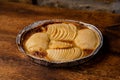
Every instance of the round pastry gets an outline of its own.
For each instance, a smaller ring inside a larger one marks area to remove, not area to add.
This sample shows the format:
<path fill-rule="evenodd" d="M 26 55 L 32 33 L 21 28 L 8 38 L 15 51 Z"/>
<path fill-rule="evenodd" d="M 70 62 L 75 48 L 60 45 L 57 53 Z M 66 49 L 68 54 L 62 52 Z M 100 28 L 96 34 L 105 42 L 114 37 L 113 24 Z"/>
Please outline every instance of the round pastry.
<path fill-rule="evenodd" d="M 70 20 L 51 20 L 49 21 L 45 20 L 47 21 L 40 22 L 36 25 L 38 26 L 31 25 L 31 28 L 29 29 L 25 28 L 26 31 L 22 31 L 21 34 L 23 35 L 19 35 L 20 40 L 17 40 L 20 46 L 21 44 L 22 46 L 22 48 L 25 53 L 29 56 L 33 58 L 36 62 L 44 65 L 61 66 L 66 66 L 66 64 L 73 65 L 77 64 L 82 63 L 83 59 L 84 61 L 86 60 L 87 62 L 87 57 L 90 57 L 96 53 L 101 46 L 101 42 L 100 42 L 102 39 L 100 31 L 96 28 L 91 25 L 82 22 L 78 22 Z M 68 64 L 71 63 L 73 64 Z"/>
<path fill-rule="evenodd" d="M 82 49 L 96 49 L 94 48 L 98 47 L 99 43 L 99 39 L 98 36 L 93 30 L 89 29 L 80 29 L 82 30 L 78 30 L 78 33 L 74 41 L 75 41 L 75 44 Z"/>

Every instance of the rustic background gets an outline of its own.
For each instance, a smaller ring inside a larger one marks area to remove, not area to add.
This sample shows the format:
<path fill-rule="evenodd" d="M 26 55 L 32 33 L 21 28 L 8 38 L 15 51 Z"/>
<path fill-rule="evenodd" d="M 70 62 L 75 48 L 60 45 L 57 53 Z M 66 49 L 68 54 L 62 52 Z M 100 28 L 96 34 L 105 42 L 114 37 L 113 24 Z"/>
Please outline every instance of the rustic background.
<path fill-rule="evenodd" d="M 119 3 L 120 5 L 120 0 L 0 0 L 2 1 L 17 2 L 31 4 L 35 4 L 41 6 L 57 7 L 63 8 L 78 9 L 79 9 L 82 10 L 80 9 L 85 10 L 93 10 L 102 11 L 116 13 L 120 13 L 120 7 Z"/>
<path fill-rule="evenodd" d="M 33 3 L 27 2 L 28 3 L 24 2 L 19 3 L 14 1 L 15 2 L 0 2 L 0 80 L 120 80 L 120 29 L 120 14 L 115 14 L 104 11 L 88 10 L 90 11 L 86 10 L 76 9 L 78 10 L 70 9 L 56 8 L 46 7 L 42 7 L 34 5 L 30 5 Z M 37 64 L 32 61 L 25 55 L 21 53 L 18 49 L 15 40 L 16 42 L 16 37 L 20 30 L 32 23 L 36 21 L 47 19 L 57 19 L 55 18 L 70 19 L 81 21 L 95 25 L 102 33 L 104 38 L 104 43 L 102 47 L 96 56 L 86 63 L 84 64 L 68 68 L 51 68 L 42 66 Z M 46 0 L 49 1 L 51 0 Z M 64 0 L 67 1 L 69 0 Z M 75 0 L 78 1 L 80 0 Z"/>

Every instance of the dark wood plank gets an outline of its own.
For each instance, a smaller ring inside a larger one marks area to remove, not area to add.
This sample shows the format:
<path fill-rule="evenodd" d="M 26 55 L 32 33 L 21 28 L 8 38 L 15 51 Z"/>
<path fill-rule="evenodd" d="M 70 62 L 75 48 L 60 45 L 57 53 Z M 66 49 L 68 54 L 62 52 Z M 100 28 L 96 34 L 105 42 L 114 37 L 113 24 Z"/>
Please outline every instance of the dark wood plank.
<path fill-rule="evenodd" d="M 119 80 L 120 78 L 120 63 L 119 65 L 120 57 L 119 42 L 120 38 L 116 34 L 118 33 L 119 36 L 119 29 L 117 29 L 111 32 L 109 31 L 108 26 L 114 25 L 120 23 L 120 15 L 116 14 L 107 13 L 94 11 L 88 11 L 74 10 L 70 10 L 58 8 L 41 7 L 24 4 L 12 3 L 6 3 L 0 2 L 0 80 Z M 39 20 L 50 19 L 54 19 L 59 18 L 70 19 L 79 20 L 85 22 L 90 23 L 98 27 L 102 32 L 104 36 L 104 44 L 102 48 L 96 56 L 87 63 L 73 67 L 69 68 L 50 68 L 39 65 L 35 63 L 34 63 L 18 50 L 16 45 L 15 40 L 17 33 L 21 30 L 26 26 L 34 22 Z M 112 33 L 116 32 L 115 33 L 115 34 Z"/>

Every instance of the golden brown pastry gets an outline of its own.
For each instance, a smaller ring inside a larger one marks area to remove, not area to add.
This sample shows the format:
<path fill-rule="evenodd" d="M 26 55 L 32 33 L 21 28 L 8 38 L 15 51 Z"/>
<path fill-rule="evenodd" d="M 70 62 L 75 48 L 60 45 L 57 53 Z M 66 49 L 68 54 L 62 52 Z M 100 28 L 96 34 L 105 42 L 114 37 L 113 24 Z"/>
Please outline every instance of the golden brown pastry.
<path fill-rule="evenodd" d="M 90 29 L 82 29 L 80 30 L 79 30 L 77 35 L 74 41 L 75 41 L 75 44 L 79 47 L 83 49 L 95 49 L 98 45 L 98 37 L 96 33 Z"/>
<path fill-rule="evenodd" d="M 69 23 L 52 23 L 54 24 L 50 24 L 46 25 L 44 32 L 40 32 L 32 34 L 26 41 L 25 43 L 25 47 L 26 49 L 29 53 L 38 57 L 41 58 L 41 57 L 47 60 L 47 61 L 58 62 L 67 62 L 84 57 L 88 55 L 95 49 L 98 47 L 99 43 L 99 41 L 98 34 L 94 31 L 88 28 L 79 27 L 74 25 L 75 24 Z M 88 53 L 89 51 L 89 54 Z"/>
<path fill-rule="evenodd" d="M 73 47 L 73 44 L 72 44 L 68 42 L 59 41 L 51 40 L 49 44 L 49 48 L 54 49 L 58 49 L 62 48 L 60 49 L 64 48 L 68 48 Z"/>
<path fill-rule="evenodd" d="M 73 48 L 63 49 L 48 49 L 47 51 L 48 55 L 47 55 L 51 61 L 58 62 L 64 62 L 74 60 L 74 59 L 82 57 L 82 50 L 81 52 L 80 48 L 74 47 Z"/>
<path fill-rule="evenodd" d="M 25 46 L 27 50 L 27 51 L 31 52 L 35 51 L 39 51 L 41 49 L 46 50 L 48 48 L 48 44 L 49 40 L 48 35 L 46 33 L 38 32 L 40 33 L 36 33 L 30 36 L 27 41 L 26 40 Z"/>
<path fill-rule="evenodd" d="M 74 40 L 75 36 L 76 36 L 77 30 L 76 26 L 72 25 L 74 24 L 59 23 L 54 23 L 56 24 L 51 24 L 47 26 L 48 28 L 47 32 L 50 37 L 51 40 L 68 40 L 69 41 Z"/>

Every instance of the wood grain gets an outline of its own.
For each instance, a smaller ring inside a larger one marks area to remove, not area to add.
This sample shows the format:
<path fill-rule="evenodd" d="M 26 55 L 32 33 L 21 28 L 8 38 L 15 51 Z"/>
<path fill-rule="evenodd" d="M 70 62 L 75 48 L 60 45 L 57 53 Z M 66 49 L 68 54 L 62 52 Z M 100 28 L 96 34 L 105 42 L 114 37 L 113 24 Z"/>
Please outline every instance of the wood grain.
<path fill-rule="evenodd" d="M 12 3 L 6 3 L 0 2 L 0 80 L 120 80 L 120 63 L 119 65 L 120 57 L 120 49 L 119 45 L 120 37 L 119 37 L 114 34 L 111 33 L 115 31 L 119 34 L 119 31 L 116 31 L 117 29 L 111 32 L 107 30 L 106 31 L 108 25 L 109 26 L 114 25 L 120 23 L 120 15 L 116 14 L 93 11 L 71 10 L 58 8 L 41 7 L 24 4 Z M 39 20 L 50 19 L 57 19 L 55 18 L 60 19 L 58 18 L 67 19 L 79 20 L 85 22 L 90 23 L 96 26 L 102 31 L 104 38 L 104 44 L 102 48 L 96 56 L 88 62 L 82 65 L 75 66 L 70 68 L 50 68 L 39 65 L 33 62 L 18 50 L 15 41 L 17 35 L 19 31 L 23 29 L 26 26 L 34 22 Z"/>

